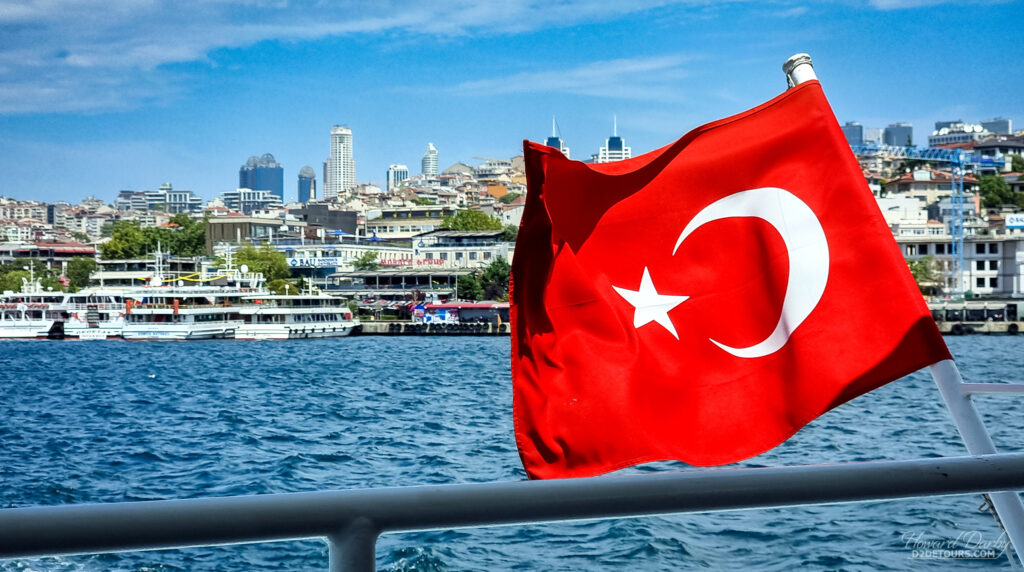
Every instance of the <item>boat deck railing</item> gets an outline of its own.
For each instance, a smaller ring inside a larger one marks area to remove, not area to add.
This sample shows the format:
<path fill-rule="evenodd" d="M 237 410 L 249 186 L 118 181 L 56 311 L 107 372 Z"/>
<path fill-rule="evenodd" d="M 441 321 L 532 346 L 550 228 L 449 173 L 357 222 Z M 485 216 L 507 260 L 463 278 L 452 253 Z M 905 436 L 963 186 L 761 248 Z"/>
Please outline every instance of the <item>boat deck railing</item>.
<path fill-rule="evenodd" d="M 374 570 L 376 538 L 385 533 L 587 519 L 874 500 L 1024 489 L 1024 453 L 809 466 L 709 470 L 573 479 L 367 489 L 173 500 L 0 509 L 0 558 L 189 547 L 321 537 L 329 543 L 329 570 Z"/>

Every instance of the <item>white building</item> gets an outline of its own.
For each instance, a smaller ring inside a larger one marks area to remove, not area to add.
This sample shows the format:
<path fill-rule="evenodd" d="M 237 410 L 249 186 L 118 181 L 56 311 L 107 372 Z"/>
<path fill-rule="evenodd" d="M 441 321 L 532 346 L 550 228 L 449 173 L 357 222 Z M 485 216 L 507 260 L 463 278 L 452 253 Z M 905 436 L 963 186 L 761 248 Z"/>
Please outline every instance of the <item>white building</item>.
<path fill-rule="evenodd" d="M 332 199 L 355 187 L 355 161 L 353 157 L 353 136 L 350 127 L 334 125 L 330 134 L 330 156 L 327 161 L 323 195 L 324 199 Z"/>
<path fill-rule="evenodd" d="M 605 163 L 623 160 L 631 158 L 631 148 L 625 145 L 624 140 L 617 135 L 617 119 L 613 119 L 613 135 L 606 140 L 605 146 L 601 147 L 598 153 L 591 157 L 593 163 Z"/>
<path fill-rule="evenodd" d="M 387 171 L 387 184 L 386 189 L 390 192 L 397 188 L 401 183 L 409 178 L 409 170 L 407 166 L 403 164 L 391 164 Z"/>
<path fill-rule="evenodd" d="M 438 151 L 432 142 L 427 144 L 427 149 L 421 161 L 421 171 L 423 175 L 432 176 L 438 176 Z"/>

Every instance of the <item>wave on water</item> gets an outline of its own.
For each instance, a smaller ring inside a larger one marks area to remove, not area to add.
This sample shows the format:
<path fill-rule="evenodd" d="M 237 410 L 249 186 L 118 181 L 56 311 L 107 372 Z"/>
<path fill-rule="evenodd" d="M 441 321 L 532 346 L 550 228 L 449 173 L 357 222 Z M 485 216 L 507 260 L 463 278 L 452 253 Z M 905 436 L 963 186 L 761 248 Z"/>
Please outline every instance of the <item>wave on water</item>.
<path fill-rule="evenodd" d="M 272 493 L 428 484 L 524 480 L 512 430 L 508 338 L 357 337 L 253 344 L 231 341 L 188 342 L 0 343 L 0 488 L 3 507 Z M 908 538 L 951 539 L 972 531 L 991 541 L 1001 534 L 992 516 L 979 511 L 980 496 L 965 495 L 892 501 L 382 535 L 378 543 L 377 569 L 398 571 L 511 570 L 845 569 L 849 570 L 976 569 L 1007 566 L 1007 560 L 915 560 Z M 846 404 L 816 420 L 783 445 L 736 466 L 749 467 L 964 455 L 964 448 L 928 374 L 921 371 Z M 44 570 L 223 571 L 327 569 L 327 547 L 319 540 L 3 561 L 0 570 Z M 1018 338 L 967 336 L 947 340 L 967 381 L 1017 381 L 1024 362 Z M 1011 396 L 981 396 L 978 404 L 999 448 L 1018 450 L 1024 419 Z M 664 462 L 623 470 L 627 473 L 692 470 L 682 463 Z"/>

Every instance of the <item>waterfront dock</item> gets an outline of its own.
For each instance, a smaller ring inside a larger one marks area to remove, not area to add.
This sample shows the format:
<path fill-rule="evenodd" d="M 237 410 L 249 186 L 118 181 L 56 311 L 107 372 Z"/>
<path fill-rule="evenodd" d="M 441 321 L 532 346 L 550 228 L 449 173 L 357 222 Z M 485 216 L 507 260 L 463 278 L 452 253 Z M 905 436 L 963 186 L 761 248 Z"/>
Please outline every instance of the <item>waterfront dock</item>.
<path fill-rule="evenodd" d="M 359 327 L 352 333 L 356 335 L 398 336 L 405 335 L 445 335 L 450 336 L 483 335 L 510 335 L 510 328 L 508 323 L 441 323 L 431 323 L 404 321 L 363 321 Z"/>

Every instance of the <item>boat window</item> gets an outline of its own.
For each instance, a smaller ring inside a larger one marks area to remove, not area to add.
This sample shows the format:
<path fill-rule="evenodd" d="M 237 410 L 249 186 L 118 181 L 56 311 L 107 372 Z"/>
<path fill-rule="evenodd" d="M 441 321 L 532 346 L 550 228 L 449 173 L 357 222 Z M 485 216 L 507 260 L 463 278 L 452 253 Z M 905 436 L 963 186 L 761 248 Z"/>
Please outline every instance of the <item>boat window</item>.
<path fill-rule="evenodd" d="M 985 320 L 985 309 L 968 309 L 966 312 L 967 320 L 976 321 L 981 321 Z"/>
<path fill-rule="evenodd" d="M 962 320 L 963 315 L 963 311 L 959 309 L 946 309 L 946 321 L 958 321 Z"/>
<path fill-rule="evenodd" d="M 999 307 L 1001 308 L 994 309 L 990 308 L 985 310 L 985 315 L 986 319 L 990 319 L 996 321 L 1005 321 L 1005 307 Z"/>
<path fill-rule="evenodd" d="M 942 310 L 933 309 L 931 312 L 932 318 L 936 321 L 943 321 L 944 315 L 944 311 Z"/>

